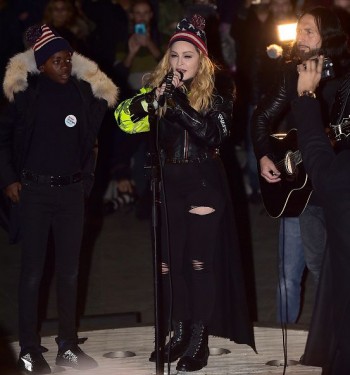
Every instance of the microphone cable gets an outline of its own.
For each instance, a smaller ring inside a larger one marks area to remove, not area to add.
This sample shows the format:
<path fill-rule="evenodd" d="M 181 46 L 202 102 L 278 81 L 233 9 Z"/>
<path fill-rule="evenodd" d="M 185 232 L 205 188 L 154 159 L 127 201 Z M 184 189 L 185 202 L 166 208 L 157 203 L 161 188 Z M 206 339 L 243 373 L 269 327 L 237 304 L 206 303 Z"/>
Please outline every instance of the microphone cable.
<path fill-rule="evenodd" d="M 285 375 L 287 366 L 288 358 L 288 348 L 287 341 L 288 337 L 287 333 L 288 333 L 287 329 L 288 315 L 288 300 L 286 280 L 285 269 L 285 219 L 286 218 L 282 217 L 282 246 L 282 250 L 281 259 L 282 265 L 281 270 L 283 282 L 283 286 L 281 284 L 281 279 L 279 273 L 280 270 L 278 268 L 278 281 L 280 304 L 280 310 L 279 308 L 282 336 L 283 360 L 283 371 L 282 375 Z M 285 299 L 284 303 L 285 313 L 283 317 L 283 308 L 282 287 L 283 287 L 284 291 Z"/>

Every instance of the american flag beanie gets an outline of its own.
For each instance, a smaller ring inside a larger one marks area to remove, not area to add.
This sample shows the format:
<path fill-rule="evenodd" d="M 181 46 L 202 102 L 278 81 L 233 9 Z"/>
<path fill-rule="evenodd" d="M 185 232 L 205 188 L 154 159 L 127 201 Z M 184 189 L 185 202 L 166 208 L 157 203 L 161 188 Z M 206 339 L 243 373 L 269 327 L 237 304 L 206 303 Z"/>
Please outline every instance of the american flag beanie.
<path fill-rule="evenodd" d="M 33 49 L 37 67 L 39 68 L 41 66 L 54 54 L 60 51 L 66 51 L 73 52 L 72 48 L 66 39 L 62 38 L 55 30 L 50 28 L 48 25 L 45 24 L 41 26 L 37 25 L 32 26 L 26 31 L 25 36 L 25 40 Z"/>
<path fill-rule="evenodd" d="M 195 14 L 190 20 L 186 18 L 182 20 L 177 24 L 175 32 L 170 39 L 169 44 L 169 48 L 175 41 L 186 41 L 191 43 L 199 49 L 206 55 L 208 55 L 207 41 L 205 31 L 204 32 L 205 24 L 205 20 L 201 15 Z"/>

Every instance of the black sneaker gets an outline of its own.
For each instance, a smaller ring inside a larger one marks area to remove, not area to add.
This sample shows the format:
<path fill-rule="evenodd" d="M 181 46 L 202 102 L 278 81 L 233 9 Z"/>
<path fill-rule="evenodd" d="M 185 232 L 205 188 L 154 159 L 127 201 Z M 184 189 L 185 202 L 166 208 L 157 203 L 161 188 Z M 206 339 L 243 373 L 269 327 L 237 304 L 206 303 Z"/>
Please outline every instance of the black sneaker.
<path fill-rule="evenodd" d="M 28 353 L 20 354 L 18 362 L 18 367 L 20 370 L 30 374 L 51 374 L 51 370 L 50 367 L 45 359 L 41 353 L 35 352 L 26 352 Z"/>
<path fill-rule="evenodd" d="M 65 366 L 72 367 L 79 370 L 86 370 L 98 367 L 98 364 L 93 358 L 84 353 L 80 347 L 77 345 L 65 350 L 59 350 L 56 359 L 56 365 L 61 366 Z"/>

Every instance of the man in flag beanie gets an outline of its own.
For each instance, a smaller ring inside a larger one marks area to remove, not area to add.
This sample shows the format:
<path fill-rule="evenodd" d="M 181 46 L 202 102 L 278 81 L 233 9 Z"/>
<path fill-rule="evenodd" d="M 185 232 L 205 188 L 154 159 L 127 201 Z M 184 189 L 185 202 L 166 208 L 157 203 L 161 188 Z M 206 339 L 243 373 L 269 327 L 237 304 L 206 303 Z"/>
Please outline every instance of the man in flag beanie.
<path fill-rule="evenodd" d="M 84 217 L 84 200 L 92 188 L 96 151 L 96 138 L 107 107 L 114 107 L 119 90 L 94 62 L 74 52 L 67 41 L 46 25 L 31 27 L 26 33 L 26 41 L 32 48 L 11 58 L 7 66 L 3 86 L 5 96 L 8 100 L 8 105 L 0 114 L 0 185 L 11 207 L 10 242 L 20 241 L 21 251 L 21 273 L 19 285 L 19 336 L 20 352 L 18 366 L 22 371 L 32 374 L 51 374 L 50 366 L 43 356 L 38 331 L 38 311 L 39 291 L 45 263 L 49 233 L 53 234 L 55 253 L 55 262 L 58 320 L 58 334 L 56 339 L 58 351 L 55 363 L 60 366 L 67 366 L 82 370 L 97 367 L 96 361 L 82 351 L 78 344 L 76 317 L 77 278 Z"/>
<path fill-rule="evenodd" d="M 73 49 L 72 48 L 66 39 L 62 38 L 55 30 L 44 24 L 39 27 L 33 27 L 27 30 L 26 34 L 26 38 L 29 43 L 32 42 L 34 43 L 32 47 L 34 54 L 35 60 L 38 68 L 42 65 L 53 55 L 57 52 L 65 50 L 72 53 Z"/>

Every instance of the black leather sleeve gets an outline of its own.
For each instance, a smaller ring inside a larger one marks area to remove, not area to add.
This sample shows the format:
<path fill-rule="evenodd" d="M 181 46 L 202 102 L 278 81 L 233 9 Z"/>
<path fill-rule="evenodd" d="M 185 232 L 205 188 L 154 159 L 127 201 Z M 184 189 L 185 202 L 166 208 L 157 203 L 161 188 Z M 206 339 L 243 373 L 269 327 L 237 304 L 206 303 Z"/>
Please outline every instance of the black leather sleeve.
<path fill-rule="evenodd" d="M 142 102 L 146 101 L 148 108 L 151 106 L 155 99 L 155 93 L 156 89 L 153 89 L 153 90 L 146 93 L 140 94 L 132 98 L 129 108 L 131 115 L 132 121 L 136 122 L 140 120 L 148 115 L 148 113 L 144 108 L 142 104 Z"/>
<path fill-rule="evenodd" d="M 254 112 L 252 117 L 251 132 L 252 142 L 257 160 L 260 160 L 263 156 L 271 154 L 272 152 L 270 145 L 269 136 L 274 132 L 274 128 L 276 124 L 288 110 L 290 107 L 291 95 L 294 94 L 290 92 L 293 88 L 290 83 L 289 70 L 284 70 L 281 74 L 280 78 L 270 91 L 260 102 Z M 296 84 L 294 90 L 296 96 Z"/>
<path fill-rule="evenodd" d="M 203 115 L 191 107 L 186 96 L 177 90 L 176 89 L 173 95 L 173 100 L 175 104 L 172 110 L 177 122 L 182 126 L 194 137 L 200 140 L 209 146 L 214 147 L 220 146 L 224 139 L 229 136 L 230 131 L 232 124 L 233 98 L 224 98 L 220 96 L 215 96 L 212 108 Z"/>

